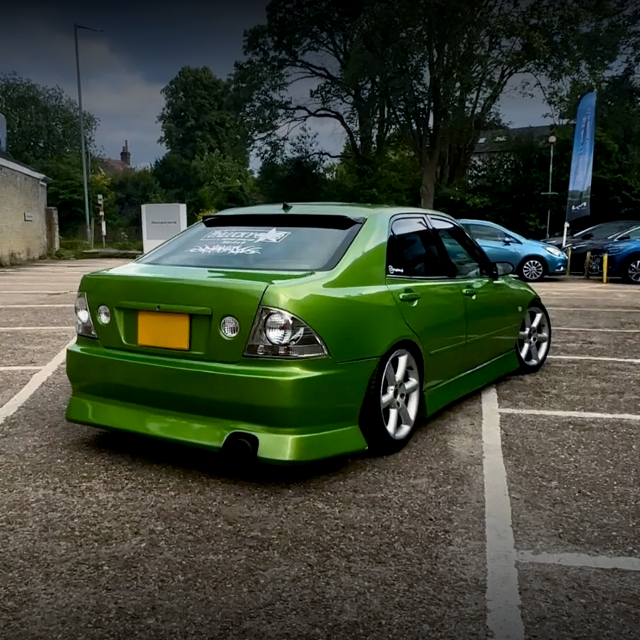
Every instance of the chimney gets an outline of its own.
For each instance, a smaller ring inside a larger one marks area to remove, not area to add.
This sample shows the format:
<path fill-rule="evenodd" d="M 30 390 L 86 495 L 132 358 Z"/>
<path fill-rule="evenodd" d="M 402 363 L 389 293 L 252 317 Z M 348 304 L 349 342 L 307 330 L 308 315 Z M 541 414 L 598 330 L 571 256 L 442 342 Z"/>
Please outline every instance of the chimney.
<path fill-rule="evenodd" d="M 128 142 L 126 139 L 121 153 L 120 156 L 122 162 L 129 166 L 131 165 L 131 154 L 128 149 Z"/>

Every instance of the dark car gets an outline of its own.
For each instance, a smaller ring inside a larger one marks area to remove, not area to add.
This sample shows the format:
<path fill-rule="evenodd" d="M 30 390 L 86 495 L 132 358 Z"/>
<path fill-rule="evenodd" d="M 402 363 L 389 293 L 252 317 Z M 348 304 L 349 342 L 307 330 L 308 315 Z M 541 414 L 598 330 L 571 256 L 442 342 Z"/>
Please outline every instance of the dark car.
<path fill-rule="evenodd" d="M 640 285 L 640 226 L 634 230 L 633 237 L 621 238 L 616 241 L 604 245 L 594 250 L 592 257 L 593 258 L 590 270 L 593 275 L 602 274 L 602 258 L 604 253 L 608 253 L 608 275 L 611 277 L 620 277 L 626 282 Z"/>
<path fill-rule="evenodd" d="M 592 240 L 604 240 L 612 237 L 617 234 L 640 224 L 639 220 L 618 220 L 599 224 L 567 236 L 567 245 Z M 563 236 L 556 236 L 545 239 L 544 242 L 558 247 L 562 247 L 563 241 Z"/>
<path fill-rule="evenodd" d="M 640 239 L 640 221 L 635 221 L 634 226 L 615 233 L 605 238 L 585 240 L 576 242 L 568 243 L 566 248 L 571 250 L 570 264 L 569 269 L 570 273 L 584 273 L 587 254 L 589 251 L 593 255 L 596 253 L 601 253 L 605 245 L 612 246 L 621 241 Z"/>

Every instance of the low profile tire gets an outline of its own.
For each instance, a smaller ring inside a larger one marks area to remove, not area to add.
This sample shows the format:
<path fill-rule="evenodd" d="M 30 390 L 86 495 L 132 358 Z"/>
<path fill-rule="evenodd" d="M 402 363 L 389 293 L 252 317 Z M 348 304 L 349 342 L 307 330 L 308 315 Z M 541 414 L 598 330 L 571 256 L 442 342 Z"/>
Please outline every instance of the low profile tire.
<path fill-rule="evenodd" d="M 550 348 L 552 335 L 551 324 L 547 310 L 541 302 L 537 301 L 529 306 L 524 316 L 516 344 L 516 351 L 520 366 L 520 373 L 533 373 L 539 370 L 545 362 Z"/>
<path fill-rule="evenodd" d="M 640 255 L 635 255 L 625 262 L 624 266 L 622 270 L 622 276 L 624 281 L 631 284 L 640 284 Z"/>
<path fill-rule="evenodd" d="M 548 271 L 548 267 L 544 259 L 537 256 L 528 256 L 523 259 L 519 266 L 517 271 L 519 276 L 524 280 L 528 282 L 538 282 L 544 278 Z"/>
<path fill-rule="evenodd" d="M 416 358 L 410 350 L 401 346 L 392 350 L 382 358 L 372 377 L 363 405 L 360 422 L 362 431 L 372 453 L 386 455 L 396 452 L 403 448 L 410 439 L 419 421 L 422 407 L 422 375 Z"/>

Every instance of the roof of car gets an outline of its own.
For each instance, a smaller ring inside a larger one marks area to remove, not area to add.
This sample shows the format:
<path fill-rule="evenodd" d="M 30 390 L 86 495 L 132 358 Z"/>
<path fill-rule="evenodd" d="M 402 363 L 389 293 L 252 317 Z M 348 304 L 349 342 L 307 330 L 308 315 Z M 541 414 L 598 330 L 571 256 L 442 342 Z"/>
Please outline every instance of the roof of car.
<path fill-rule="evenodd" d="M 342 215 L 354 217 L 369 217 L 373 215 L 383 215 L 390 216 L 405 213 L 431 213 L 452 219 L 451 216 L 435 210 L 404 206 L 382 205 L 334 202 L 298 202 L 284 203 L 283 202 L 220 210 L 220 214 L 280 214 L 284 212 L 290 214 L 325 214 Z M 292 207 L 286 210 L 285 205 Z"/>

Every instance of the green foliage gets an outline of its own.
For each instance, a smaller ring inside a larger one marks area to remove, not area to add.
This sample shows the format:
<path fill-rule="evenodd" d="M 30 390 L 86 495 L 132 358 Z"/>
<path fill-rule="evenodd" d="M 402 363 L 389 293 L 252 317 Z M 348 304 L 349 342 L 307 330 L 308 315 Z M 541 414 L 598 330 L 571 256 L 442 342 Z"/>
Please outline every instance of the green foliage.
<path fill-rule="evenodd" d="M 126 170 L 112 177 L 112 187 L 114 199 L 114 206 L 117 212 L 116 218 L 113 222 L 119 227 L 141 227 L 141 205 L 148 203 L 160 203 L 165 201 L 165 195 L 153 171 L 148 168 Z"/>
<path fill-rule="evenodd" d="M 13 74 L 0 74 L 0 111 L 6 116 L 7 124 L 8 150 L 11 156 L 40 170 L 56 159 L 66 158 L 73 154 L 80 154 L 80 130 L 79 111 L 77 102 L 66 95 L 60 87 L 45 87 Z M 85 111 L 84 118 L 85 134 L 88 150 L 95 154 L 94 138 L 98 122 L 94 116 Z"/>
<path fill-rule="evenodd" d="M 163 134 L 159 141 L 167 146 L 169 151 L 183 158 L 192 160 L 199 156 L 219 151 L 225 154 L 245 159 L 247 155 L 247 142 L 246 133 L 234 106 L 230 84 L 215 76 L 208 67 L 193 68 L 188 66 L 182 68 L 178 73 L 162 90 L 165 101 L 165 105 L 158 118 Z"/>
<path fill-rule="evenodd" d="M 199 197 L 201 201 L 203 210 L 211 212 L 227 208 L 253 204 L 255 200 L 255 188 L 253 176 L 243 163 L 234 157 L 224 155 L 219 150 L 194 159 L 193 167 L 198 180 L 202 185 L 199 190 Z"/>
<path fill-rule="evenodd" d="M 253 187 L 248 169 L 248 133 L 237 106 L 238 92 L 234 93 L 230 82 L 219 79 L 207 67 L 195 68 L 184 66 L 162 91 L 165 98 L 165 105 L 158 119 L 161 125 L 163 134 L 160 140 L 170 150 L 154 166 L 153 173 L 166 200 L 186 203 L 189 217 L 192 221 L 200 212 L 250 202 Z"/>

